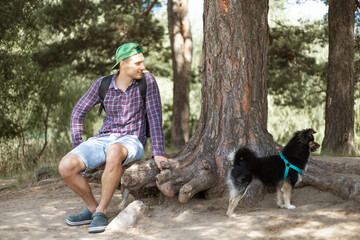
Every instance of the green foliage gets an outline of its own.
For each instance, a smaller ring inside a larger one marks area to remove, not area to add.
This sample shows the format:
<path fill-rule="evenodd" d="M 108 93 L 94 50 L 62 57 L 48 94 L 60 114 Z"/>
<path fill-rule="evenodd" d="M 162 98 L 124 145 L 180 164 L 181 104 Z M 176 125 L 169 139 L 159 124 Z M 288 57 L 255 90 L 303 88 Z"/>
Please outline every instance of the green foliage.
<path fill-rule="evenodd" d="M 96 76 L 108 74 L 111 67 L 115 61 L 115 52 L 118 46 L 126 42 L 138 42 L 146 53 L 150 50 L 161 52 L 162 48 L 162 39 L 164 34 L 164 30 L 160 23 L 150 15 L 146 18 L 140 17 L 146 10 L 146 1 L 135 1 L 131 0 L 115 1 L 92 1 L 70 0 L 65 0 L 51 4 L 46 4 L 39 15 L 39 21 L 38 30 L 48 39 L 39 46 L 41 49 L 33 54 L 34 60 L 39 63 L 43 70 L 71 63 L 78 73 L 92 74 Z"/>
<path fill-rule="evenodd" d="M 269 93 L 274 96 L 274 103 L 278 105 L 293 106 L 298 108 L 302 108 L 312 106 L 314 107 L 323 102 L 325 98 L 326 80 L 326 62 L 320 61 L 316 58 L 316 54 L 319 55 L 319 51 L 326 46 L 326 29 L 321 22 L 311 23 L 303 26 L 290 26 L 278 24 L 274 27 L 270 29 L 271 38 L 268 50 L 268 81 Z"/>
<path fill-rule="evenodd" d="M 2 12 L 0 16 L 0 41 L 5 40 L 12 42 L 16 41 L 21 34 L 19 31 L 22 27 L 31 28 L 33 24 L 32 23 L 32 19 L 33 13 L 35 8 L 39 7 L 41 1 L 37 0 L 14 0 L 10 1 L 2 1 L 1 6 Z"/>
<path fill-rule="evenodd" d="M 1 90 L 0 105 L 1 106 L 0 113 L 0 138 L 6 138 L 6 139 L 21 135 L 25 131 L 31 129 L 36 130 L 39 126 L 35 118 L 30 114 L 23 114 L 26 112 L 34 112 L 38 113 L 40 110 L 40 105 L 36 104 L 44 94 L 38 94 L 42 87 L 40 84 L 44 82 L 44 78 L 39 75 L 39 72 L 35 65 L 28 64 L 29 56 L 21 56 L 14 54 L 8 54 L 1 50 L 0 59 L 2 63 L 0 67 L 1 81 L 0 92 Z"/>

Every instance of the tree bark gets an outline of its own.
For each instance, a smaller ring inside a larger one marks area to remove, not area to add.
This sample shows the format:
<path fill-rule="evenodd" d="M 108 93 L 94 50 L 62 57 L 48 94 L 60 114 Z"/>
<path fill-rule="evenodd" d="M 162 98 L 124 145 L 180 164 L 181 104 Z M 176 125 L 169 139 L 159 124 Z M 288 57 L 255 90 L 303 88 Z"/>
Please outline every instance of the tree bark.
<path fill-rule="evenodd" d="M 180 202 L 186 202 L 197 193 L 204 191 L 206 197 L 213 197 L 218 196 L 224 192 L 224 180 L 230 164 L 227 158 L 228 154 L 241 145 L 246 145 L 261 155 L 266 155 L 274 153 L 276 144 L 267 130 L 267 97 L 266 74 L 266 59 L 268 32 L 267 24 L 268 0 L 256 1 L 247 0 L 243 1 L 216 1 L 204 0 L 204 34 L 202 72 L 202 108 L 198 127 L 194 135 L 173 160 L 170 169 L 162 172 L 157 177 L 157 187 L 168 197 L 178 196 Z"/>
<path fill-rule="evenodd" d="M 168 0 L 168 27 L 172 50 L 172 60 L 174 85 L 173 96 L 173 113 L 172 120 L 171 143 L 173 147 L 182 147 L 189 139 L 190 133 L 189 120 L 190 114 L 189 99 L 189 95 L 191 75 L 192 51 L 192 37 L 190 25 L 190 20 L 188 16 L 188 7 L 187 0 Z"/>
<path fill-rule="evenodd" d="M 341 0 L 329 0 L 329 59 L 327 83 L 325 119 L 325 134 L 322 146 L 322 153 L 331 152 L 341 154 L 354 154 L 354 32 L 355 10 L 355 5 L 353 1 Z"/>

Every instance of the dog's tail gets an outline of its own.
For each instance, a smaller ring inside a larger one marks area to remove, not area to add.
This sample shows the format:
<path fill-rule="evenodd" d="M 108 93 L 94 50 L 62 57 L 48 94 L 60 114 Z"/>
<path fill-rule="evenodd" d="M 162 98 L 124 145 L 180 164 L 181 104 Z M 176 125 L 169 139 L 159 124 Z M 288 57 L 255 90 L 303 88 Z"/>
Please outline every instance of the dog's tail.
<path fill-rule="evenodd" d="M 256 154 L 252 151 L 249 149 L 245 147 L 241 147 L 235 152 L 233 162 L 234 165 L 240 165 L 244 163 L 245 162 L 252 162 L 256 160 L 257 158 Z"/>

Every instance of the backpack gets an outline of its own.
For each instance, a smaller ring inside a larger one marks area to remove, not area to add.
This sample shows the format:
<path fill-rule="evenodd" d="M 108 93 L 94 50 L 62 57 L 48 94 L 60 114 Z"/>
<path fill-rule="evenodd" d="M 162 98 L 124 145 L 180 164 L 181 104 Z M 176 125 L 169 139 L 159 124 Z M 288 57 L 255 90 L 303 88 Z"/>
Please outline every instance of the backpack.
<path fill-rule="evenodd" d="M 104 104 L 104 100 L 111 82 L 113 75 L 108 75 L 102 79 L 99 89 L 100 107 L 98 113 L 98 117 L 100 117 L 103 109 L 105 112 Z M 146 105 L 146 97 L 147 85 L 145 77 L 143 72 L 140 80 L 138 80 L 140 94 L 144 102 L 145 106 L 146 129 L 146 136 L 149 137 L 150 137 L 149 125 L 147 116 Z"/>

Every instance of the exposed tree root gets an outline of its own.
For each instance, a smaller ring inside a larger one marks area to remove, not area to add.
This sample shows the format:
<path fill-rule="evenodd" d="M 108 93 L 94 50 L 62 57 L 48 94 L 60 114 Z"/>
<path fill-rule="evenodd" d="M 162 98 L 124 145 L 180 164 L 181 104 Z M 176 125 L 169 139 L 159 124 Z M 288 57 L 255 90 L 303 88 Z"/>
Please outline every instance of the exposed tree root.
<path fill-rule="evenodd" d="M 353 171 L 355 167 L 359 168 L 359 166 L 353 166 L 349 168 L 349 164 L 345 163 L 331 163 L 324 161 L 320 161 L 313 159 L 308 166 L 308 168 L 303 178 L 303 183 L 314 187 L 323 191 L 328 191 L 332 193 L 345 199 L 351 199 L 360 202 L 360 177 L 359 172 L 355 173 Z"/>
<path fill-rule="evenodd" d="M 199 160 L 194 162 L 190 165 L 182 168 L 181 167 L 171 170 L 167 170 L 160 173 L 156 178 L 157 179 L 156 183 L 158 187 L 165 195 L 169 197 L 174 197 L 179 191 L 179 200 L 182 204 L 186 202 L 197 193 L 207 189 L 211 187 L 214 183 L 216 178 L 214 177 L 215 171 L 213 171 L 213 168 L 210 163 L 206 160 Z"/>

